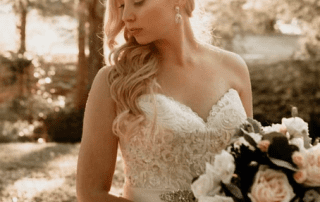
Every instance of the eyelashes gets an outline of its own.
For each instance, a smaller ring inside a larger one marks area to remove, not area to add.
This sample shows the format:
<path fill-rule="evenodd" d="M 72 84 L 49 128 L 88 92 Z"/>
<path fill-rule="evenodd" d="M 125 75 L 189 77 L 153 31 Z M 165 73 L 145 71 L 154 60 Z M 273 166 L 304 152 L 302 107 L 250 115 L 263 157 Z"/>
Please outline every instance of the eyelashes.
<path fill-rule="evenodd" d="M 143 5 L 143 4 L 145 0 L 141 0 L 143 1 L 135 2 L 134 3 L 135 6 L 139 6 Z M 122 9 L 123 8 L 126 6 L 123 4 L 121 4 L 118 8 Z"/>
<path fill-rule="evenodd" d="M 140 6 L 144 3 L 144 0 L 141 1 L 133 3 L 135 4 L 133 5 Z"/>

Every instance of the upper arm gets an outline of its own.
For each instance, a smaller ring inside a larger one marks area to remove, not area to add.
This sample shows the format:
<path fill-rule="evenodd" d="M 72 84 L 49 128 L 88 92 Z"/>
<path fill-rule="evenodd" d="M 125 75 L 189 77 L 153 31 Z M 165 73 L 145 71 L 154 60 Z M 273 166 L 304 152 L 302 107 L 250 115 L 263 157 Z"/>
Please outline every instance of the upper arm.
<path fill-rule="evenodd" d="M 244 60 L 239 56 L 238 55 L 239 66 L 240 90 L 240 97 L 247 114 L 247 117 L 253 118 L 253 114 L 252 97 L 252 89 L 251 84 L 249 71 L 247 66 Z"/>
<path fill-rule="evenodd" d="M 78 196 L 83 197 L 87 192 L 103 190 L 109 191 L 111 186 L 115 165 L 117 155 L 118 139 L 112 132 L 112 124 L 115 117 L 115 104 L 110 95 L 109 87 L 107 83 L 107 68 L 102 68 L 97 74 L 93 82 L 88 98 L 85 111 L 83 127 L 83 132 L 80 150 L 79 153 L 77 171 L 77 188 Z"/>
<path fill-rule="evenodd" d="M 247 66 L 244 60 L 239 55 L 232 53 L 231 52 L 231 57 L 229 57 L 229 66 L 232 67 L 232 71 L 236 73 L 235 74 L 236 79 L 232 80 L 236 83 L 234 83 L 235 87 L 239 93 L 241 100 L 247 115 L 247 117 L 253 117 L 252 95 L 252 91 L 250 77 L 249 71 Z"/>

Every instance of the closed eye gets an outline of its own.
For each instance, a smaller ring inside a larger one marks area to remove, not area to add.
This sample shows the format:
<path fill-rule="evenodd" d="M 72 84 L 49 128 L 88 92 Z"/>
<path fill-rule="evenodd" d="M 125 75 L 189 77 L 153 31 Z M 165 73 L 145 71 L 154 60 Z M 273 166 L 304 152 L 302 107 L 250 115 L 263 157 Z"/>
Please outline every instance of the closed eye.
<path fill-rule="evenodd" d="M 144 2 L 144 0 L 143 0 L 139 2 L 135 2 L 134 5 L 139 6 L 141 6 Z"/>
<path fill-rule="evenodd" d="M 144 2 L 146 0 L 141 0 L 143 1 L 135 2 L 134 1 L 134 5 L 137 6 L 141 6 Z M 125 6 L 126 5 L 122 4 L 118 7 L 120 8 L 124 8 Z"/>

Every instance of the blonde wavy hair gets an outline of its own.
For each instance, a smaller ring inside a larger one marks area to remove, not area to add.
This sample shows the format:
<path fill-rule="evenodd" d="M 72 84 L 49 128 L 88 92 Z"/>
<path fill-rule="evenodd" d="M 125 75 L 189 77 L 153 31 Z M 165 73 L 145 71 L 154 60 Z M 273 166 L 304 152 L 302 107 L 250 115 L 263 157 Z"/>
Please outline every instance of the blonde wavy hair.
<path fill-rule="evenodd" d="M 127 130 L 134 130 L 147 119 L 138 104 L 137 98 L 144 94 L 151 94 L 154 108 L 154 114 L 152 127 L 150 127 L 149 133 L 154 134 L 158 130 L 156 125 L 157 117 L 156 118 L 157 111 L 155 103 L 154 91 L 154 87 L 160 87 L 156 80 L 155 76 L 157 72 L 157 67 L 159 55 L 157 50 L 153 43 L 142 45 L 138 44 L 134 37 L 129 37 L 128 32 L 125 28 L 122 19 L 121 12 L 118 8 L 115 0 L 109 0 L 106 7 L 105 24 L 105 42 L 111 51 L 107 59 L 110 66 L 110 71 L 108 71 L 108 83 L 109 81 L 111 95 L 116 104 L 116 108 L 117 116 L 113 123 L 113 131 L 115 135 L 120 136 L 124 134 L 124 128 L 128 134 L 129 133 L 133 134 L 133 131 L 129 132 Z M 203 22 L 207 22 L 203 11 L 196 5 L 198 0 L 187 0 L 185 7 L 185 10 L 190 19 L 196 39 L 205 43 L 211 42 L 211 32 L 207 29 L 208 25 Z M 118 47 L 117 46 L 116 37 L 122 32 L 124 33 L 125 43 Z M 130 123 L 129 129 L 127 124 L 129 121 Z M 202 25 L 198 23 L 202 21 Z"/>

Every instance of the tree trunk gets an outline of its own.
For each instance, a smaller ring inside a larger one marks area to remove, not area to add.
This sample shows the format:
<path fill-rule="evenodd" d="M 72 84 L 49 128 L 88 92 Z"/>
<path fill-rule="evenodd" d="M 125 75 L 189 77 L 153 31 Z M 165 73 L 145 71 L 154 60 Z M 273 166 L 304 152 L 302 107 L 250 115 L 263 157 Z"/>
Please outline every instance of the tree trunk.
<path fill-rule="evenodd" d="M 16 28 L 18 36 L 17 47 L 18 54 L 24 55 L 24 54 L 26 50 L 26 24 L 27 12 L 28 4 L 29 4 L 28 0 L 15 0 L 14 5 L 14 10 L 17 16 L 16 24 Z M 21 98 L 24 94 L 24 72 L 17 74 L 18 85 L 18 89 L 17 96 Z"/>
<path fill-rule="evenodd" d="M 89 90 L 91 86 L 94 78 L 98 71 L 102 68 L 104 64 L 103 47 L 103 23 L 105 7 L 104 6 L 101 2 L 100 0 L 87 0 L 88 13 L 89 31 L 89 37 L 88 35 L 89 43 L 89 48 L 90 54 L 88 60 L 89 75 L 88 76 L 89 81 L 88 82 L 88 88 Z"/>
<path fill-rule="evenodd" d="M 15 0 L 15 4 L 14 6 L 17 16 L 18 14 L 18 19 L 16 25 L 17 30 L 19 35 L 18 52 L 20 54 L 24 54 L 24 53 L 26 50 L 26 24 L 27 12 L 28 4 L 29 4 L 28 0 Z"/>
<path fill-rule="evenodd" d="M 85 108 L 87 97 L 87 68 L 88 70 L 85 51 L 86 37 L 86 31 L 85 27 L 86 21 L 86 5 L 85 0 L 80 0 L 79 3 L 78 8 L 77 10 L 79 23 L 78 28 L 78 47 L 79 51 L 78 56 L 78 67 L 77 72 L 78 70 L 77 76 L 78 76 L 77 80 L 77 84 L 75 100 L 75 108 L 78 110 Z"/>

